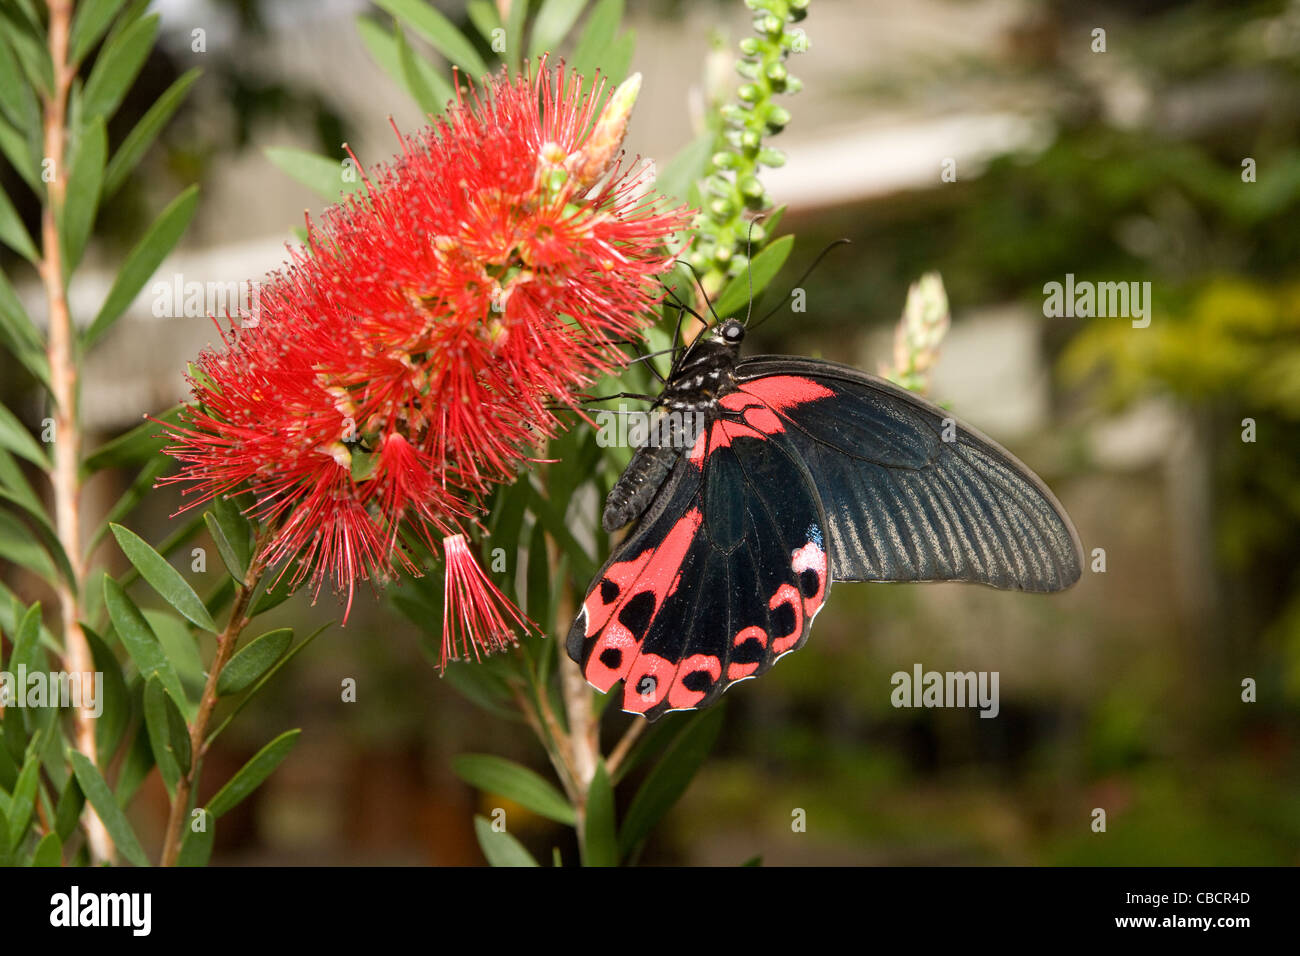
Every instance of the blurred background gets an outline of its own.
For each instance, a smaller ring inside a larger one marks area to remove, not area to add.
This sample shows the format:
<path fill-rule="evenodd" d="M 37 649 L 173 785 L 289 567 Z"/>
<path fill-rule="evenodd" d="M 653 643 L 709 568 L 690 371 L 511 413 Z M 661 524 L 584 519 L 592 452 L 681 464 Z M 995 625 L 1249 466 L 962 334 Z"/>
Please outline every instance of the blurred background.
<path fill-rule="evenodd" d="M 776 295 L 833 239 L 851 238 L 806 281 L 807 313 L 780 312 L 755 335 L 752 350 L 817 355 L 874 370 L 885 361 L 908 284 L 930 269 L 943 274 L 953 315 L 930 395 L 1008 447 L 1046 479 L 1076 522 L 1092 570 L 1067 594 L 1032 597 L 961 585 L 838 585 L 806 649 L 728 694 L 726 723 L 714 755 L 641 857 L 657 864 L 987 864 L 1300 864 L 1300 280 L 1300 2 L 1036 2 L 1032 0 L 813 0 L 805 28 L 812 47 L 790 65 L 805 83 L 777 145 L 789 158 L 766 182 L 797 241 Z M 387 158 L 422 116 L 357 38 L 356 17 L 379 15 L 360 0 L 155 0 L 165 38 L 109 133 L 119 137 L 175 77 L 197 65 L 205 75 L 133 179 L 100 213 L 98 235 L 71 295 L 74 316 L 91 317 L 124 253 L 160 206 L 191 181 L 202 184 L 201 207 L 182 245 L 154 281 L 255 279 L 284 262 L 292 228 L 322 203 L 270 164 L 262 148 L 291 145 L 339 156 L 345 140 L 367 165 Z M 274 732 L 303 726 L 299 747 L 262 789 L 221 820 L 214 864 L 481 864 L 470 818 L 502 802 L 481 797 L 450 774 L 450 758 L 465 751 L 503 753 L 549 775 L 542 752 L 524 726 L 483 715 L 435 673 L 436 650 L 379 595 L 362 594 L 346 628 L 329 629 L 221 739 L 205 782 L 225 780 Z M 728 53 L 750 29 L 741 3 L 628 0 L 643 86 L 626 147 L 661 164 L 692 139 L 703 91 L 729 75 Z M 87 427 L 103 440 L 185 397 L 184 363 L 217 338 L 206 318 L 154 319 L 147 290 L 93 358 L 82 388 Z M 967 709 L 893 709 L 890 675 L 919 663 L 927 670 L 1000 672 L 1001 714 L 990 721 Z M 1080 280 L 1152 283 L 1152 320 L 1044 318 L 1044 284 L 1070 273 Z M 511 830 L 543 859 L 554 845 L 575 859 L 569 831 L 511 808 Z M 7 356 L 0 357 L 0 398 L 33 424 L 41 418 L 31 384 Z M 132 811 L 139 834 L 151 846 L 164 826 L 166 798 L 155 773 Z M 336 618 L 334 600 L 300 595 L 273 613 L 300 626 Z M 180 498 L 171 488 L 158 491 L 135 530 L 160 539 Z M 6 249 L 0 260 L 36 318 L 44 311 L 34 274 Z M 134 476 L 106 474 L 88 492 L 106 508 Z M 0 570 L 21 595 L 37 591 L 8 566 Z M 339 701 L 344 678 L 357 680 L 356 703 Z M 1107 810 L 1106 833 L 1092 831 L 1094 807 Z M 795 809 L 806 811 L 806 833 L 791 829 Z M 463 25 L 461 4 L 437 4 Z M 19 209 L 35 233 L 39 210 Z"/>

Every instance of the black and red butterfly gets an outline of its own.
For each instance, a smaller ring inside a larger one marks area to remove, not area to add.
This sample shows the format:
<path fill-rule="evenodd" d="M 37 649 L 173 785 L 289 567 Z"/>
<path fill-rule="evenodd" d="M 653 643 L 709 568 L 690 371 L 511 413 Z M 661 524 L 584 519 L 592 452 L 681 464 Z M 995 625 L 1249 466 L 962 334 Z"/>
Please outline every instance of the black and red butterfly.
<path fill-rule="evenodd" d="M 746 325 L 730 318 L 715 324 L 677 353 L 652 411 L 660 417 L 675 414 L 674 441 L 639 447 L 606 501 L 602 522 L 607 532 L 637 522 L 595 578 L 568 636 L 567 649 L 590 683 L 604 693 L 623 681 L 622 709 L 650 717 L 708 706 L 732 684 L 765 673 L 777 659 L 803 645 L 834 581 L 971 581 L 1006 589 L 1046 592 L 1067 588 L 1081 576 L 1081 544 L 1068 516 L 1045 484 L 1004 448 L 915 394 L 849 366 L 782 355 L 739 358 Z"/>

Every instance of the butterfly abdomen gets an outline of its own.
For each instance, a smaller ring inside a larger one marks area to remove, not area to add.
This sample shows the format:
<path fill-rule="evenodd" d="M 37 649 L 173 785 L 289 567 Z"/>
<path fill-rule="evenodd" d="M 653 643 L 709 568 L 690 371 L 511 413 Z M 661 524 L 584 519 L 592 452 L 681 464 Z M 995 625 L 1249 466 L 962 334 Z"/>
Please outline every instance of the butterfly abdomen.
<path fill-rule="evenodd" d="M 639 517 L 647 508 L 674 465 L 681 451 L 669 446 L 645 445 L 637 449 L 627 467 L 607 497 L 602 517 L 602 526 L 608 532 L 614 531 Z"/>

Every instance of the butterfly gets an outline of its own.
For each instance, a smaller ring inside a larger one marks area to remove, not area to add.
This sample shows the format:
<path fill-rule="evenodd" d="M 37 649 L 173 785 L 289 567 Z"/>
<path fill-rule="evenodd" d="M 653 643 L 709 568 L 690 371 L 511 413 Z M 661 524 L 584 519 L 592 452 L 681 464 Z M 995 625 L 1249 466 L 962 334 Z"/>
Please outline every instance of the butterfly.
<path fill-rule="evenodd" d="M 735 319 L 714 322 L 688 346 L 675 347 L 672 367 L 652 407 L 662 440 L 640 445 L 604 504 L 602 524 L 608 532 L 636 522 L 598 573 L 567 636 L 567 650 L 590 684 L 605 693 L 622 680 L 622 710 L 654 719 L 668 711 L 700 709 L 714 702 L 731 684 L 762 675 L 778 659 L 802 646 L 835 581 L 965 581 L 1030 592 L 1051 592 L 1070 587 L 1081 575 L 1082 549 L 1071 520 L 1043 481 L 1001 446 L 910 391 L 849 366 L 792 356 L 739 356 L 747 325 Z"/>

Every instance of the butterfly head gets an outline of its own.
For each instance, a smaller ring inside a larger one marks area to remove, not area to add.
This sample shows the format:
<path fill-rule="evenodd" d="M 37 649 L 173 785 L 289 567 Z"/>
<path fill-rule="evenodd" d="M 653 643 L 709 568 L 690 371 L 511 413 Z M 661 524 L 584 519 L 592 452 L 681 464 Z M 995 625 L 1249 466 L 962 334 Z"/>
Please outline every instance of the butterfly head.
<path fill-rule="evenodd" d="M 745 326 L 739 319 L 730 318 L 716 325 L 712 330 L 712 336 L 715 341 L 734 350 L 738 350 L 745 336 Z"/>

